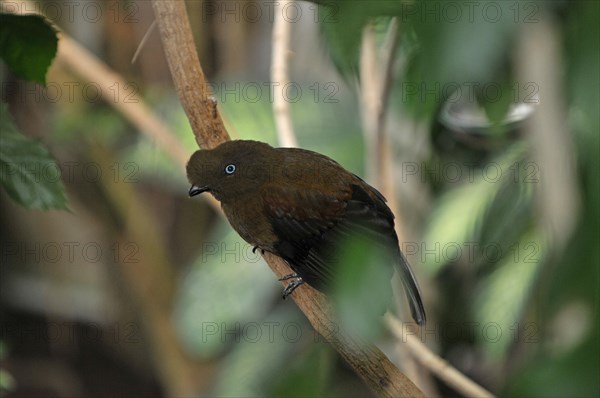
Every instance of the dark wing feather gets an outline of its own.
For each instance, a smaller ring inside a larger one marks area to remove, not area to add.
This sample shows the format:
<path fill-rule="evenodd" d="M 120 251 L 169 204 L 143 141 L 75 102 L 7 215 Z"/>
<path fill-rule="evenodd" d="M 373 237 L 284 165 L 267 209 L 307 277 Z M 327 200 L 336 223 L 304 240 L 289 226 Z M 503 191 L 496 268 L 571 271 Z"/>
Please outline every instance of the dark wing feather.
<path fill-rule="evenodd" d="M 295 272 L 299 274 L 310 285 L 320 290 L 327 290 L 332 284 L 336 273 L 335 268 L 338 264 L 335 257 L 339 243 L 351 236 L 358 236 L 366 239 L 377 248 L 395 251 L 396 264 L 405 288 L 413 318 L 420 324 L 424 323 L 425 315 L 423 306 L 415 279 L 406 260 L 399 251 L 397 235 L 394 230 L 394 217 L 381 194 L 358 178 L 355 184 L 349 185 L 345 191 L 337 192 L 335 196 L 316 190 L 274 187 L 264 192 L 265 212 L 278 239 L 275 245 L 276 253 L 287 261 Z M 385 276 L 389 281 L 392 271 L 390 266 L 390 274 Z"/>
<path fill-rule="evenodd" d="M 264 191 L 265 212 L 278 240 L 274 246 L 276 253 L 287 261 L 295 272 L 299 274 L 310 285 L 321 290 L 330 285 L 334 278 L 332 250 L 335 246 L 329 237 L 341 220 L 345 206 L 345 199 L 350 197 L 350 192 L 338 192 L 339 197 L 334 198 L 317 190 L 300 189 L 295 187 L 284 187 L 274 186 Z"/>

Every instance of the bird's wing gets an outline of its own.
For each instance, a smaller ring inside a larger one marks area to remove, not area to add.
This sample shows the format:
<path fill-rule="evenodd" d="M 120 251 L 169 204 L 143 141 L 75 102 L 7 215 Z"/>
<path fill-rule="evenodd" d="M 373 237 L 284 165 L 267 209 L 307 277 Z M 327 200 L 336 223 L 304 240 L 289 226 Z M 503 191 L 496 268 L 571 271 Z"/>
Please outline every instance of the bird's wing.
<path fill-rule="evenodd" d="M 265 212 L 278 239 L 276 250 L 307 282 L 318 288 L 330 286 L 335 274 L 336 256 L 339 245 L 345 239 L 355 236 L 367 239 L 369 243 L 385 248 L 396 248 L 398 243 L 393 225 L 393 216 L 383 201 L 373 194 L 367 193 L 359 179 L 352 184 L 346 184 L 335 190 L 310 189 L 293 185 L 273 186 L 263 192 Z"/>
<path fill-rule="evenodd" d="M 350 192 L 338 191 L 333 195 L 318 190 L 297 186 L 290 185 L 281 186 L 272 186 L 264 190 L 262 194 L 265 207 L 265 213 L 278 239 L 275 245 L 275 249 L 306 282 L 319 289 L 331 284 L 334 274 L 331 255 L 332 243 L 327 239 L 328 233 L 338 225 L 343 215 Z"/>
<path fill-rule="evenodd" d="M 357 177 L 352 183 L 337 187 L 333 192 L 292 185 L 280 186 L 271 186 L 262 193 L 265 209 L 265 213 L 278 239 L 275 247 L 278 255 L 284 258 L 303 279 L 317 289 L 325 289 L 331 286 L 335 276 L 335 268 L 339 265 L 336 258 L 338 246 L 345 239 L 355 236 L 365 239 L 376 248 L 393 251 L 397 259 L 396 265 L 408 297 L 413 317 L 420 325 L 426 320 L 424 310 L 416 280 L 407 261 L 398 248 L 398 240 L 394 228 L 394 217 L 381 194 Z M 392 273 L 392 267 L 387 267 L 389 274 L 381 276 L 389 281 Z"/>

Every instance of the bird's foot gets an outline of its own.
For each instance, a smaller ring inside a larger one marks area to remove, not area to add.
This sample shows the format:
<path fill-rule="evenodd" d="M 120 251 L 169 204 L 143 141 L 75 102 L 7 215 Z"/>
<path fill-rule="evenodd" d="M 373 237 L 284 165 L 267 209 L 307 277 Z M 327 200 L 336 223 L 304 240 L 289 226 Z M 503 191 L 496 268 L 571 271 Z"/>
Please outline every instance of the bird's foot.
<path fill-rule="evenodd" d="M 285 300 L 294 290 L 300 286 L 305 283 L 301 277 L 295 277 L 295 279 L 287 285 L 283 292 L 283 299 Z"/>
<path fill-rule="evenodd" d="M 259 246 L 254 246 L 252 250 L 253 255 L 255 253 L 257 249 L 260 249 L 261 250 L 261 254 L 263 254 L 264 256 L 265 251 L 264 249 L 257 247 Z"/>
<path fill-rule="evenodd" d="M 299 278 L 298 274 L 297 273 L 293 273 L 284 276 L 278 279 L 279 281 L 283 281 L 288 280 L 294 278 Z"/>

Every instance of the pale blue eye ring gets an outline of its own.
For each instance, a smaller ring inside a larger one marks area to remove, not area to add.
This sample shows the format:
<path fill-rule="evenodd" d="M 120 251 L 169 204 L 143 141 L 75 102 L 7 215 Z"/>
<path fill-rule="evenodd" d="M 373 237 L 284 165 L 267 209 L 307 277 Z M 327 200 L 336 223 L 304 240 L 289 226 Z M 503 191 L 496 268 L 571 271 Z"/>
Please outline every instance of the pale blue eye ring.
<path fill-rule="evenodd" d="M 226 174 L 228 174 L 230 175 L 234 173 L 236 169 L 236 166 L 234 164 L 230 164 L 226 166 L 224 170 Z"/>

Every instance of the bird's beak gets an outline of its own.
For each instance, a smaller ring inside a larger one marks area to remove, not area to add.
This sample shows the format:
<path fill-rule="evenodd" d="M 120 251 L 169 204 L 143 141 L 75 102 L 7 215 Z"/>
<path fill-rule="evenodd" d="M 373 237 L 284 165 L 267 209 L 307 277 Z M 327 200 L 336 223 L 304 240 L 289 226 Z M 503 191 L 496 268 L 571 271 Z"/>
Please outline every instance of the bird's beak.
<path fill-rule="evenodd" d="M 210 190 L 208 187 L 204 186 L 205 187 L 200 187 L 193 185 L 192 185 L 189 191 L 189 197 L 192 197 L 202 193 Z"/>

